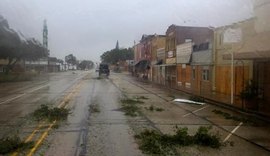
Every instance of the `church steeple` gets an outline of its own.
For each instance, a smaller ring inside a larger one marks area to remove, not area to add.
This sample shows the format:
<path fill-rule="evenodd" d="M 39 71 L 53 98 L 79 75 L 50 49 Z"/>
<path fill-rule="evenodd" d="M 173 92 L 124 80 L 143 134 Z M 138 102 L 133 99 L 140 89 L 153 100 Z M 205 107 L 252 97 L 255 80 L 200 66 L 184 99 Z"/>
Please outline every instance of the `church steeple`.
<path fill-rule="evenodd" d="M 119 44 L 117 39 L 116 47 L 114 48 L 118 50 L 119 48 Z"/>

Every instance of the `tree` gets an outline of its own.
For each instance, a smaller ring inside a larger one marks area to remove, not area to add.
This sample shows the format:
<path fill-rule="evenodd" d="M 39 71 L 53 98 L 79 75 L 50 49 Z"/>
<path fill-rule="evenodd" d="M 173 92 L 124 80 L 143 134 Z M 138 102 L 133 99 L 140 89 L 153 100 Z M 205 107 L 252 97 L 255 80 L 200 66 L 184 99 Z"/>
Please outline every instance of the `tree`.
<path fill-rule="evenodd" d="M 2 59 L 6 59 L 8 60 L 7 69 L 7 73 L 12 65 L 18 62 L 13 60 L 17 58 L 22 54 L 20 54 L 18 49 L 19 49 L 21 42 L 20 38 L 16 32 L 14 30 L 10 29 L 8 24 L 7 20 L 3 19 L 3 17 L 0 17 L 1 20 L 0 25 L 0 58 Z"/>
<path fill-rule="evenodd" d="M 63 64 L 65 62 L 61 59 L 57 59 L 57 63 Z"/>
<path fill-rule="evenodd" d="M 21 60 L 36 60 L 42 57 L 44 57 L 48 56 L 48 50 L 43 47 L 37 40 L 33 39 L 24 39 L 22 40 L 18 33 L 11 29 L 9 27 L 7 20 L 0 16 L 0 59 L 4 59 L 8 61 L 6 65 L 6 74 L 8 74 L 10 70 L 12 70 L 16 63 Z"/>
<path fill-rule="evenodd" d="M 102 63 L 103 62 L 109 63 L 111 64 L 115 64 L 120 61 L 131 60 L 133 60 L 134 56 L 133 49 L 131 48 L 127 48 L 123 49 L 113 49 L 109 51 L 104 52 L 101 56 Z"/>
<path fill-rule="evenodd" d="M 40 42 L 33 38 L 31 39 L 29 39 L 22 43 L 21 48 L 23 52 L 22 51 L 22 55 L 21 58 L 28 61 L 34 61 L 39 59 L 40 58 L 47 57 L 49 53 L 49 51 L 44 47 L 43 46 Z"/>
<path fill-rule="evenodd" d="M 83 61 L 79 63 L 78 67 L 82 70 L 89 69 L 93 68 L 94 64 L 92 61 L 88 60 L 83 60 Z"/>
<path fill-rule="evenodd" d="M 66 56 L 65 57 L 65 61 L 68 65 L 68 69 L 69 69 L 69 65 L 76 65 L 77 64 L 77 60 L 75 56 L 72 55 L 74 54 L 70 54 Z"/>

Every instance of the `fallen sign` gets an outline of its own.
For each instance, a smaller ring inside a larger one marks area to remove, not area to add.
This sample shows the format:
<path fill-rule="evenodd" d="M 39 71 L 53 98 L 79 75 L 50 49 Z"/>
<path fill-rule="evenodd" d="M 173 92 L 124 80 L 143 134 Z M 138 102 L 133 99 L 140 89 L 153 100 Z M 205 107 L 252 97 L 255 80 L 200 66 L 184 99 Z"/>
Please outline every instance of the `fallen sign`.
<path fill-rule="evenodd" d="M 206 103 L 193 101 L 192 100 L 182 99 L 175 99 L 172 101 L 177 102 L 188 103 L 193 104 L 202 105 Z"/>

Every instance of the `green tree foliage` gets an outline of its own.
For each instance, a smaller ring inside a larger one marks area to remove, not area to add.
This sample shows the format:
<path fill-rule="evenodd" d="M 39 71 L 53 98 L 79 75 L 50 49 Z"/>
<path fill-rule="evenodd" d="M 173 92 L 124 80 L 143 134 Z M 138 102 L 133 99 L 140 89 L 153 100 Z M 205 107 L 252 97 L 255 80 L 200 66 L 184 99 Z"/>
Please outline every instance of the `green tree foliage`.
<path fill-rule="evenodd" d="M 65 62 L 61 59 L 57 59 L 57 62 L 63 64 Z"/>
<path fill-rule="evenodd" d="M 76 65 L 77 64 L 77 60 L 75 56 L 72 54 L 68 54 L 70 55 L 65 56 L 65 62 L 69 63 L 67 64 Z"/>
<path fill-rule="evenodd" d="M 31 39 L 29 39 L 23 42 L 22 42 L 21 46 L 22 54 L 21 58 L 22 58 L 29 61 L 34 61 L 40 59 L 38 58 L 47 57 L 49 53 L 49 51 L 45 48 L 44 48 L 40 42 L 33 38 Z"/>
<path fill-rule="evenodd" d="M 134 56 L 133 49 L 131 48 L 126 48 L 124 49 L 113 49 L 109 51 L 104 52 L 101 56 L 102 63 L 103 62 L 104 62 L 112 64 L 116 64 L 118 61 L 133 60 Z"/>
<path fill-rule="evenodd" d="M 79 63 L 78 67 L 82 70 L 89 69 L 93 68 L 94 63 L 92 61 L 88 60 L 83 60 L 83 61 Z"/>
<path fill-rule="evenodd" d="M 9 62 L 6 65 L 6 73 L 10 73 L 8 72 L 13 69 L 14 66 L 18 61 L 23 60 L 30 60 L 28 61 L 40 59 L 39 58 L 48 56 L 48 50 L 41 45 L 41 43 L 34 39 L 29 39 L 21 38 L 19 34 L 9 27 L 7 20 L 5 20 L 1 15 L 0 17 L 0 59 L 5 59 Z"/>

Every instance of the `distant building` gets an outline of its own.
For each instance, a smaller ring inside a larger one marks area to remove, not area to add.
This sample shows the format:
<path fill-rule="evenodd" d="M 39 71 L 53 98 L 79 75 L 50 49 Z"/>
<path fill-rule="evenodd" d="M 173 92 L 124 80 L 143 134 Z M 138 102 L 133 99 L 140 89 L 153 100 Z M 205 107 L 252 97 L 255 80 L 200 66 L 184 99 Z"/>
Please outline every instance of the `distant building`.
<path fill-rule="evenodd" d="M 165 76 L 162 72 L 162 68 L 165 68 L 160 65 L 165 64 L 165 44 L 166 36 L 164 35 L 159 35 L 155 34 L 151 39 L 150 43 L 151 55 L 151 71 L 149 79 L 155 83 L 164 84 L 165 80 Z"/>
<path fill-rule="evenodd" d="M 177 88 L 191 90 L 191 69 L 190 62 L 193 49 L 193 45 L 198 45 L 209 42 L 211 41 L 213 36 L 213 32 L 210 28 L 206 27 L 198 27 L 182 26 L 172 25 L 167 28 L 166 34 L 166 48 L 165 46 L 166 58 L 166 85 L 173 88 Z M 177 54 L 177 48 L 179 49 L 184 48 L 183 51 L 180 50 Z M 186 50 L 186 48 L 190 50 Z"/>
<path fill-rule="evenodd" d="M 139 44 L 135 45 L 134 49 L 135 60 L 136 62 L 135 62 L 134 71 L 137 76 L 142 77 L 145 79 L 148 79 L 150 75 L 151 69 L 150 71 L 151 67 L 150 68 L 151 64 L 151 40 L 154 35 L 142 35 L 142 37 Z"/>
<path fill-rule="evenodd" d="M 137 43 L 139 44 L 134 45 L 134 59 L 135 63 L 137 63 L 142 60 L 145 59 L 144 56 L 144 54 L 142 52 L 142 48 L 143 44 L 141 43 Z"/>
<path fill-rule="evenodd" d="M 12 70 L 14 72 L 23 72 L 25 71 L 24 66 L 24 62 L 22 61 L 18 61 L 14 66 Z M 8 60 L 6 59 L 0 59 L 0 73 L 6 72 L 7 68 Z"/>
<path fill-rule="evenodd" d="M 56 57 L 49 57 L 48 60 L 48 71 L 51 72 L 59 72 L 60 70 L 60 66 Z"/>
<path fill-rule="evenodd" d="M 270 65 L 270 24 L 269 19 L 270 11 L 270 1 L 266 0 L 254 0 L 254 7 L 255 17 L 244 21 L 221 27 L 215 29 L 215 33 L 216 67 L 216 91 L 227 95 L 231 98 L 231 102 L 237 107 L 254 111 L 266 115 L 270 115 L 270 94 L 268 91 L 270 88 L 270 71 L 269 73 Z M 241 98 L 241 95 L 252 82 L 253 87 L 252 91 L 255 95 L 252 100 L 246 100 Z"/>
<path fill-rule="evenodd" d="M 44 59 L 39 59 L 35 61 L 25 61 L 25 70 L 27 71 L 31 71 L 44 72 L 48 72 L 48 58 L 42 58 Z"/>

